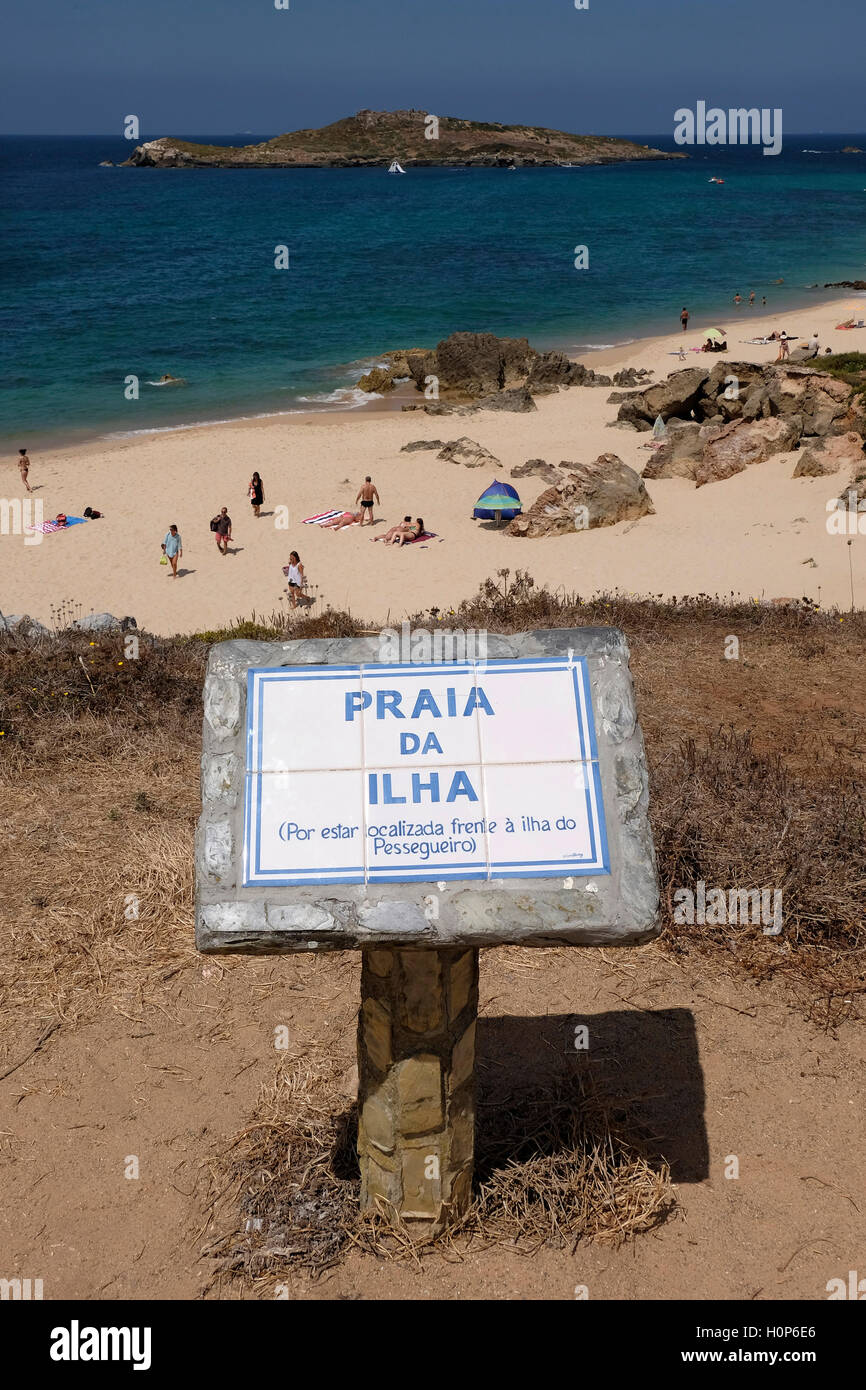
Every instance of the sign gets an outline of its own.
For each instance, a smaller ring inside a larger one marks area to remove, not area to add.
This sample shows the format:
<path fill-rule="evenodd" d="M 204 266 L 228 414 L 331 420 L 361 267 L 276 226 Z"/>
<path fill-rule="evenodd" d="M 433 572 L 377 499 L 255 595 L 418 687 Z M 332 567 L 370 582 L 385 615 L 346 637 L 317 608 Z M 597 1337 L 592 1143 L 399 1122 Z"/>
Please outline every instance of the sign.
<path fill-rule="evenodd" d="M 249 670 L 247 700 L 248 748 L 243 882 L 245 886 L 503 879 L 609 873 L 608 848 L 586 659 L 563 659 Z"/>
<path fill-rule="evenodd" d="M 625 638 L 613 627 L 487 635 L 486 658 L 382 664 L 378 637 L 219 643 L 211 648 L 204 691 L 202 810 L 196 837 L 196 940 L 200 950 L 268 952 L 397 946 L 464 947 L 480 945 L 633 944 L 655 935 L 659 893 L 648 813 L 649 785 Z"/>

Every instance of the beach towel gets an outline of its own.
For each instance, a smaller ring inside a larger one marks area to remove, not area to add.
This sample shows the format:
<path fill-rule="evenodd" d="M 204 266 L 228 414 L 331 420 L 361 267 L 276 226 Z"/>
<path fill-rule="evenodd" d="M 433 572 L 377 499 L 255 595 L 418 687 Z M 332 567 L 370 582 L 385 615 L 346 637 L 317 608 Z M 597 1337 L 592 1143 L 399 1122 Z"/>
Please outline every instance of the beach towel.
<path fill-rule="evenodd" d="M 420 543 L 437 537 L 437 533 L 431 533 L 426 531 L 421 533 L 417 536 L 405 542 L 406 545 L 411 545 Z"/>
<path fill-rule="evenodd" d="M 324 522 L 332 520 L 344 514 L 344 509 L 340 508 L 330 510 L 320 514 L 316 514 L 304 520 L 303 524 L 313 524 L 322 525 Z"/>
<path fill-rule="evenodd" d="M 83 524 L 87 519 L 83 517 L 79 517 L 67 516 L 66 524 L 62 525 L 54 520 L 33 526 L 28 526 L 26 529 L 33 532 L 38 531 L 48 534 L 60 531 L 65 531 L 70 527 L 77 524 Z"/>

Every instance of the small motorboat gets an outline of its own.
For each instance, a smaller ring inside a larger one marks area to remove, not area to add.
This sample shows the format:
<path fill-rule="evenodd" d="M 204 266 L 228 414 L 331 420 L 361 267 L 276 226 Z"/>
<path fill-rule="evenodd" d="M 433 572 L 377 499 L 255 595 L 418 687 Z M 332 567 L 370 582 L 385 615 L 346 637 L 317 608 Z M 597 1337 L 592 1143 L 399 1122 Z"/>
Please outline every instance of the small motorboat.
<path fill-rule="evenodd" d="M 709 183 L 716 184 L 724 184 L 724 179 L 716 177 L 709 178 Z"/>

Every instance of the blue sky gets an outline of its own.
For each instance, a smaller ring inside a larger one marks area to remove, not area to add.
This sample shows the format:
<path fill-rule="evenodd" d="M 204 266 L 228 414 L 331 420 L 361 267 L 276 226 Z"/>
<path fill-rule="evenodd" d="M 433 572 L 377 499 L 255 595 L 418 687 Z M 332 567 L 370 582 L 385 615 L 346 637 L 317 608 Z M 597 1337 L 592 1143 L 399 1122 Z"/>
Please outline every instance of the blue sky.
<path fill-rule="evenodd" d="M 0 66 L 0 130 L 6 133 L 120 134 L 126 113 L 139 115 L 143 139 L 165 134 L 269 134 L 326 123 L 361 108 L 417 107 L 437 114 L 538 124 L 585 133 L 672 133 L 674 109 L 705 99 L 710 105 L 782 107 L 787 132 L 866 130 L 866 0 L 589 0 L 589 10 L 577 11 L 572 0 L 290 0 L 288 11 L 276 11 L 273 0 L 22 0 L 5 8 Z"/>

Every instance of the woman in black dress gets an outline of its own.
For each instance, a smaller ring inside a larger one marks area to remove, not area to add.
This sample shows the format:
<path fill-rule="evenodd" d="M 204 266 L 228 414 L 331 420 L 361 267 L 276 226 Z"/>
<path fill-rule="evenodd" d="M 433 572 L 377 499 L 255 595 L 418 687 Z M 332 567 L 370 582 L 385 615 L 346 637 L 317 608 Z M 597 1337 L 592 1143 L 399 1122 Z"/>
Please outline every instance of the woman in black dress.
<path fill-rule="evenodd" d="M 255 471 L 250 482 L 248 492 L 255 517 L 259 517 L 261 507 L 264 501 L 263 484 L 258 471 Z"/>

